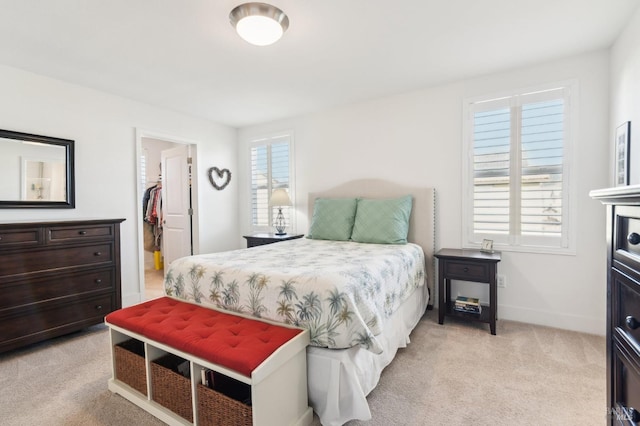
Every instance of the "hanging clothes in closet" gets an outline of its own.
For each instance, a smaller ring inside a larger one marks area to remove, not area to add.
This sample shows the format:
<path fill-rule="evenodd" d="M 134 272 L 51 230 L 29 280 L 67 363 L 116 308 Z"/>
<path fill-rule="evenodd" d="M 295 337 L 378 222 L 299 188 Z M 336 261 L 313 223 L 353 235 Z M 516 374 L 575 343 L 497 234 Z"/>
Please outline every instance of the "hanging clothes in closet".
<path fill-rule="evenodd" d="M 162 214 L 162 201 L 161 192 L 162 186 L 160 181 L 159 183 L 151 187 L 146 190 L 143 199 L 143 220 L 150 225 L 153 238 L 154 251 L 161 250 L 162 228 L 163 217 Z"/>

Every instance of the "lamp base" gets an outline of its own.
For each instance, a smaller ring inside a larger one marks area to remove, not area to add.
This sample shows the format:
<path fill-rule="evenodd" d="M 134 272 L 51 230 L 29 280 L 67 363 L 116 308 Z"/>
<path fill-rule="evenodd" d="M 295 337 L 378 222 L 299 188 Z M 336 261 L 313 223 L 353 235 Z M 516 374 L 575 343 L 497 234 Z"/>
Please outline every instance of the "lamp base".
<path fill-rule="evenodd" d="M 275 231 L 276 229 L 275 235 L 278 236 L 286 235 L 285 229 L 286 229 L 284 216 L 282 212 L 282 207 L 278 207 L 278 213 L 275 220 Z"/>

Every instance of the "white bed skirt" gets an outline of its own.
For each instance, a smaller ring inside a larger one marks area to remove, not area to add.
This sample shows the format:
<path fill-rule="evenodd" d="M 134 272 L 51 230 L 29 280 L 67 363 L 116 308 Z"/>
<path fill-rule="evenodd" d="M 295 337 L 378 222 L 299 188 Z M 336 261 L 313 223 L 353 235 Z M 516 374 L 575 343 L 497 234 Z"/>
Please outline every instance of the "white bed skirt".
<path fill-rule="evenodd" d="M 406 347 L 410 341 L 409 335 L 425 312 L 429 297 L 427 285 L 417 288 L 414 295 L 406 300 L 386 324 L 380 339 L 384 350 L 380 355 L 359 347 L 347 349 L 330 349 L 314 347 L 307 348 L 309 402 L 324 426 L 340 426 L 352 419 L 365 420 L 371 419 L 371 414 L 366 397 L 377 385 L 382 371 L 394 358 L 398 349 Z"/>

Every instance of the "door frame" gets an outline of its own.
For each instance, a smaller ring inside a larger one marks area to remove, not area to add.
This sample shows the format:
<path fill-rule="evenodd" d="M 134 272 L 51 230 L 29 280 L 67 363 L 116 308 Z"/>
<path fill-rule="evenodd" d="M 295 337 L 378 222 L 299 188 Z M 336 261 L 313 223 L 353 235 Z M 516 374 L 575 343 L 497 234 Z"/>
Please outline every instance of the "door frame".
<path fill-rule="evenodd" d="M 191 226 L 193 249 L 194 254 L 199 253 L 199 230 L 198 185 L 197 150 L 198 142 L 146 129 L 135 128 L 136 140 L 136 179 L 135 183 L 136 191 L 137 220 L 135 225 L 137 230 L 138 272 L 139 280 L 139 302 L 144 301 L 145 294 L 144 261 L 144 239 L 142 223 L 142 199 L 144 194 L 141 188 L 142 172 L 140 165 L 140 159 L 143 153 L 142 146 L 142 139 L 147 138 L 191 146 L 191 158 L 193 159 L 191 167 L 191 190 L 192 196 L 191 203 L 191 207 L 193 211 Z"/>

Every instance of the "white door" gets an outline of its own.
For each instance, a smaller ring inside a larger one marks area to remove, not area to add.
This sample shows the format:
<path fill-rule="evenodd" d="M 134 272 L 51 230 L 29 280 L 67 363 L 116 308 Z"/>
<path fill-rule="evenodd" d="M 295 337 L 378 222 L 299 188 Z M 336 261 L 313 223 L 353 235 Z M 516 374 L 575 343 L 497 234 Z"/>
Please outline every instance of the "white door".
<path fill-rule="evenodd" d="M 165 270 L 173 260 L 192 254 L 191 216 L 190 165 L 190 145 L 181 145 L 161 152 L 162 182 L 162 207 L 163 217 L 162 248 L 164 260 Z"/>

